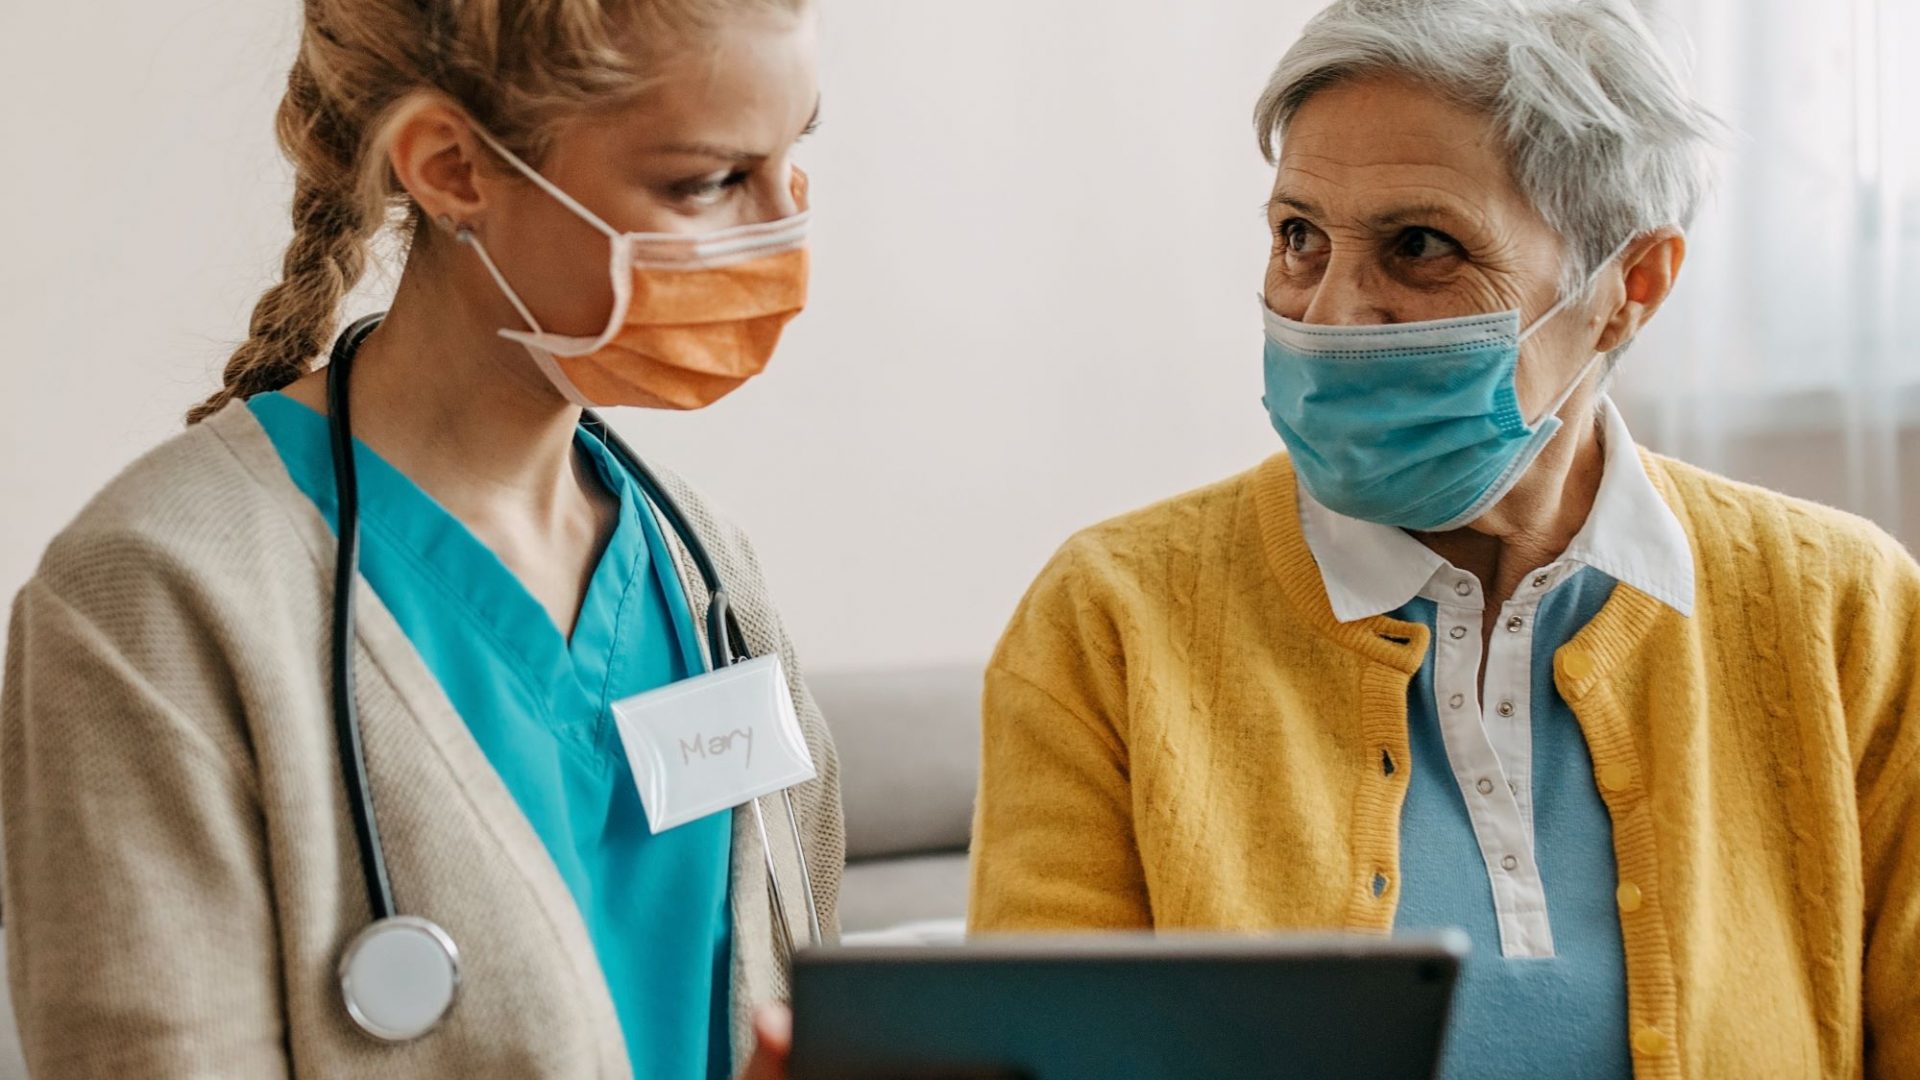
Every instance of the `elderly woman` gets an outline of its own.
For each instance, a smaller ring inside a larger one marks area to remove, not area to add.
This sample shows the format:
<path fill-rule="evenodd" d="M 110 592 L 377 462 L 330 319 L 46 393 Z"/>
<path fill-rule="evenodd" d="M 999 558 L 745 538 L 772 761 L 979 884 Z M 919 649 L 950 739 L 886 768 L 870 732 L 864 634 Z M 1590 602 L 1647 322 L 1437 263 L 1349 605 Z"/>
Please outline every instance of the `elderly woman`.
<path fill-rule="evenodd" d="M 1703 197 L 1714 122 L 1689 97 L 1626 0 L 1342 0 L 1313 20 L 1279 65 L 1257 109 L 1258 132 L 1276 168 L 1265 292 L 1265 405 L 1287 451 L 1234 478 L 1081 532 L 1058 553 L 1017 610 L 988 674 L 972 917 L 976 931 L 1082 928 L 1410 930 L 1462 926 L 1476 945 L 1458 993 L 1445 1070 L 1456 1077 L 1920 1076 L 1920 565 L 1867 523 L 1641 452 L 1604 392 L 1614 363 L 1672 292 L 1687 250 L 1683 230 Z"/>

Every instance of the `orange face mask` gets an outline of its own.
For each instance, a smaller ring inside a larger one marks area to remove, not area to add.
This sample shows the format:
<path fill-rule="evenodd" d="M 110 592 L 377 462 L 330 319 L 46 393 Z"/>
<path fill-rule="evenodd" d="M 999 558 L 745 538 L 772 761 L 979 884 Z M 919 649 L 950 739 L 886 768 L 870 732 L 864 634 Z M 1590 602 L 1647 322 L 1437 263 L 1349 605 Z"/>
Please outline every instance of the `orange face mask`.
<path fill-rule="evenodd" d="M 552 383 L 569 400 L 584 407 L 628 405 L 683 410 L 700 409 L 720 399 L 766 368 L 785 325 L 805 307 L 809 266 L 806 242 L 809 220 L 806 176 L 795 167 L 791 187 L 799 212 L 787 218 L 698 235 L 620 233 L 481 131 L 480 138 L 524 175 L 610 239 L 610 277 L 614 301 L 607 328 L 594 338 L 546 333 L 494 263 L 477 236 L 463 227 L 457 237 L 474 249 L 529 329 L 500 331 L 501 336 L 522 344 Z"/>

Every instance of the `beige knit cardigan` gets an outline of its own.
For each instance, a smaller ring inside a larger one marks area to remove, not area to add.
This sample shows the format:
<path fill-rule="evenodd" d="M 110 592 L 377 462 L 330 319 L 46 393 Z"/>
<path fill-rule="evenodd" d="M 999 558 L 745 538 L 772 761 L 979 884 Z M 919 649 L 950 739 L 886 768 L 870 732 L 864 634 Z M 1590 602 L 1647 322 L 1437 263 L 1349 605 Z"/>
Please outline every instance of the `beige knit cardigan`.
<path fill-rule="evenodd" d="M 544 846 L 388 610 L 361 582 L 356 673 L 371 785 L 400 910 L 438 920 L 462 946 L 463 978 L 457 1003 L 440 1029 L 409 1045 L 379 1044 L 353 1026 L 343 1009 L 335 969 L 342 947 L 370 918 L 341 781 L 327 678 L 334 536 L 247 408 L 237 403 L 131 465 L 55 540 L 15 603 L 0 706 L 0 815 L 4 820 L 4 913 L 11 985 L 27 1060 L 35 1080 L 218 1077 L 627 1078 L 631 1073 L 615 1012 L 582 918 Z M 780 651 L 820 778 L 795 792 L 818 904 L 832 929 L 844 847 L 835 753 L 746 540 L 680 480 L 662 477 L 715 559 L 753 652 Z M 734 820 L 731 861 L 733 1042 L 737 1061 L 749 1050 L 751 1008 L 786 994 L 759 836 L 744 812 Z M 806 927 L 790 833 L 777 809 L 768 821 L 796 934 Z M 694 612 L 704 611 L 706 591 L 676 537 L 676 565 Z"/>

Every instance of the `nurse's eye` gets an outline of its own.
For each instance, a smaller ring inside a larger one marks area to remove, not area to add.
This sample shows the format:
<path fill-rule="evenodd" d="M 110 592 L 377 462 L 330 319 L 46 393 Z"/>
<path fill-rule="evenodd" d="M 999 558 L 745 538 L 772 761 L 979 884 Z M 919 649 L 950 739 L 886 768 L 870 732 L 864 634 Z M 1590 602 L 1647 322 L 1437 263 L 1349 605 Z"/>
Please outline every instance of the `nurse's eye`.
<path fill-rule="evenodd" d="M 1463 253 L 1460 244 L 1444 233 L 1426 227 L 1413 227 L 1405 230 L 1394 239 L 1394 251 L 1397 256 L 1414 261 L 1425 261 L 1459 256 Z"/>
<path fill-rule="evenodd" d="M 681 181 L 670 186 L 670 192 L 676 200 L 698 207 L 708 207 L 716 204 L 726 197 L 731 191 L 744 185 L 751 175 L 748 171 L 735 169 Z"/>

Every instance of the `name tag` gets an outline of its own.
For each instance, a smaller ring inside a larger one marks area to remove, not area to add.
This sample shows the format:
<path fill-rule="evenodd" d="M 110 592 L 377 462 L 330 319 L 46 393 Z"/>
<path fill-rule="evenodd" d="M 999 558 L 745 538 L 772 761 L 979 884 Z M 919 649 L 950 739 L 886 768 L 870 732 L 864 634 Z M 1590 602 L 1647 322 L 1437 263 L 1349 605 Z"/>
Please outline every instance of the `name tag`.
<path fill-rule="evenodd" d="M 815 778 L 817 772 L 802 733 L 779 656 L 769 654 L 614 702 L 613 713 L 651 829 L 654 834 Z"/>

